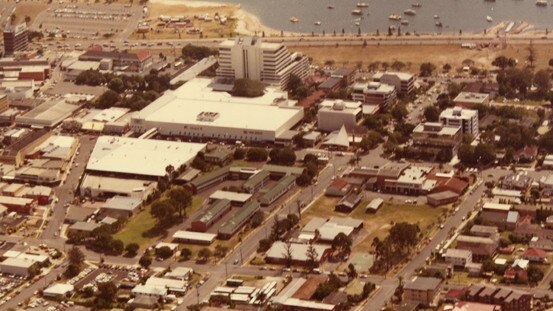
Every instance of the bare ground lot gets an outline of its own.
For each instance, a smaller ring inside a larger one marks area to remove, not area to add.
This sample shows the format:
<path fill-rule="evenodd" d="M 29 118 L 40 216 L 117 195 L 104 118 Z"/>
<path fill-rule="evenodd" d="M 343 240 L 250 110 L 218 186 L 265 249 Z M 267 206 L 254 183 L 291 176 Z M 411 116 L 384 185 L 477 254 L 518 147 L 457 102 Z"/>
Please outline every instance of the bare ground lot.
<path fill-rule="evenodd" d="M 518 59 L 520 64 L 524 63 L 528 52 L 528 45 L 510 45 L 505 49 L 495 49 L 487 48 L 480 50 L 462 49 L 459 43 L 450 45 L 430 45 L 410 46 L 388 45 L 362 47 L 358 46 L 320 47 L 289 47 L 293 51 L 299 51 L 313 58 L 314 64 L 322 65 L 329 60 L 333 60 L 337 66 L 356 66 L 359 62 L 365 70 L 371 62 L 385 62 L 392 63 L 397 60 L 405 63 L 408 71 L 417 72 L 422 62 L 433 62 L 439 69 L 448 62 L 454 69 L 462 66 L 463 61 L 468 59 L 473 60 L 477 68 L 492 68 L 491 63 L 496 56 L 503 55 Z M 534 48 L 537 55 L 536 67 L 539 69 L 548 68 L 548 62 L 553 54 L 553 45 L 543 44 L 535 44 Z"/>

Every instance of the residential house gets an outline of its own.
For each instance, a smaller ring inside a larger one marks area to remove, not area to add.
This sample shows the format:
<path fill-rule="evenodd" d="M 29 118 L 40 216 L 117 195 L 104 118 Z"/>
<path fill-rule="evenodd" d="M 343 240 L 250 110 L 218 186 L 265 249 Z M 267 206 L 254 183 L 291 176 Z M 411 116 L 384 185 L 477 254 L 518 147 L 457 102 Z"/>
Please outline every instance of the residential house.
<path fill-rule="evenodd" d="M 534 161 L 538 153 L 538 147 L 536 146 L 527 146 L 515 151 L 513 154 L 513 160 L 520 163 L 526 163 Z"/>
<path fill-rule="evenodd" d="M 547 258 L 547 254 L 544 250 L 535 248 L 529 248 L 523 253 L 522 258 L 523 258 L 531 262 L 536 262 L 541 263 L 546 262 Z"/>

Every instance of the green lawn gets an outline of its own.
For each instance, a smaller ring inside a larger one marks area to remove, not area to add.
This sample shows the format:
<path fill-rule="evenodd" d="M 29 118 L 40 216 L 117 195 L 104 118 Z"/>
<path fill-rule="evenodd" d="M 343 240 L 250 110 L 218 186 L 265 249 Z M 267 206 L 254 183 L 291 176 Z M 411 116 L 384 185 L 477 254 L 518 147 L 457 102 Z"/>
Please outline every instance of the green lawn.
<path fill-rule="evenodd" d="M 446 207 L 439 207 L 435 208 L 427 205 L 395 204 L 384 203 L 382 207 L 375 214 L 365 213 L 364 207 L 368 204 L 370 200 L 364 200 L 349 214 L 340 213 L 334 211 L 334 207 L 340 198 L 336 198 L 323 196 L 316 201 L 310 208 L 303 213 L 301 222 L 303 226 L 313 217 L 319 217 L 328 218 L 332 216 L 347 216 L 358 219 L 364 219 L 364 230 L 368 231 L 368 236 L 358 243 L 354 243 L 353 251 L 369 252 L 371 248 L 371 244 L 374 237 L 384 238 L 394 222 L 406 222 L 418 225 L 424 236 L 428 234 L 438 226 L 439 220 L 448 210 Z"/>
<path fill-rule="evenodd" d="M 156 219 L 151 215 L 150 210 L 151 206 L 147 205 L 143 210 L 133 217 L 126 223 L 125 227 L 114 235 L 114 239 L 120 239 L 126 245 L 130 243 L 137 243 L 142 247 L 156 237 L 145 237 L 144 233 L 155 227 Z M 192 205 L 186 210 L 187 214 L 190 215 L 202 205 L 203 199 L 199 197 L 193 197 Z"/>

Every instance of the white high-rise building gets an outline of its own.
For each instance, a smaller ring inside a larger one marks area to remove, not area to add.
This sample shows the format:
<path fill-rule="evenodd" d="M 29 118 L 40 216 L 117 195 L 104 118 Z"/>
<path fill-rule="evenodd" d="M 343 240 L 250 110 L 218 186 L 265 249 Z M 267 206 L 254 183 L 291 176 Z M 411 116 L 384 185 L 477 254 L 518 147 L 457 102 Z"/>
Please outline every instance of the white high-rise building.
<path fill-rule="evenodd" d="M 463 134 L 470 134 L 476 137 L 479 132 L 478 110 L 463 109 L 462 107 L 446 108 L 440 115 L 439 119 L 442 124 L 450 126 L 457 126 L 461 127 Z"/>
<path fill-rule="evenodd" d="M 219 46 L 219 67 L 216 72 L 218 78 L 244 79 L 257 80 L 268 84 L 280 86 L 281 90 L 285 88 L 291 74 L 294 74 L 303 79 L 307 76 L 309 64 L 308 59 L 300 53 L 290 53 L 284 45 L 277 43 L 267 43 L 256 37 L 247 37 L 224 41 Z"/>

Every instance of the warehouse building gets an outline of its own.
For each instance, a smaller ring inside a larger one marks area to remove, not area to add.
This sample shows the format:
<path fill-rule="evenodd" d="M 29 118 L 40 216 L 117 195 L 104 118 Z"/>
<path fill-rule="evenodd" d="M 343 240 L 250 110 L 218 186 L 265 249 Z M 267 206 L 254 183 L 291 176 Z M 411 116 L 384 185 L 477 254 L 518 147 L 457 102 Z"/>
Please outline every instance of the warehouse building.
<path fill-rule="evenodd" d="M 202 232 L 206 232 L 215 222 L 223 217 L 227 213 L 231 210 L 231 204 L 230 200 L 224 199 L 220 199 L 222 200 L 217 200 L 208 206 L 196 219 L 192 221 L 191 226 L 192 231 Z"/>
<path fill-rule="evenodd" d="M 214 92 L 210 87 L 211 80 L 205 79 L 195 79 L 172 91 L 168 91 L 162 96 L 140 111 L 131 121 L 132 130 L 138 133 L 143 133 L 151 129 L 156 128 L 159 134 L 166 136 L 177 136 L 190 138 L 233 141 L 274 142 L 280 135 L 286 132 L 302 120 L 304 114 L 303 108 L 294 106 L 296 102 L 288 100 L 286 94 L 282 92 L 268 89 L 263 96 L 252 98 L 236 97 L 224 92 Z"/>
<path fill-rule="evenodd" d="M 110 214 L 110 215 L 114 215 L 118 218 L 123 217 L 128 218 L 138 212 L 141 206 L 143 201 L 139 198 L 128 197 L 122 196 L 114 196 L 106 201 L 102 206 L 102 210 Z"/>
<path fill-rule="evenodd" d="M 30 275 L 30 270 L 34 267 L 38 266 L 39 263 L 35 261 L 14 257 L 16 258 L 11 257 L 6 259 L 2 262 L 0 262 L 0 272 L 4 274 L 9 274 L 18 276 L 27 277 Z"/>
<path fill-rule="evenodd" d="M 256 212 L 260 209 L 260 204 L 256 201 L 251 201 L 246 204 L 228 220 L 222 224 L 220 229 L 218 231 L 218 237 L 222 239 L 229 239 L 243 227 L 249 220 L 253 215 Z"/>
<path fill-rule="evenodd" d="M 74 104 L 66 101 L 66 98 L 61 100 L 55 100 L 46 102 L 24 114 L 15 118 L 16 124 L 22 126 L 42 127 L 47 128 L 52 128 L 58 125 L 66 118 L 70 116 L 81 107 L 79 104 Z"/>
<path fill-rule="evenodd" d="M 191 162 L 197 154 L 205 149 L 205 144 L 142 139 L 125 137 L 101 136 L 97 141 L 89 159 L 86 169 L 88 173 L 111 174 L 117 174 L 123 177 L 141 177 L 147 179 L 155 179 L 167 175 L 166 169 L 168 165 L 178 168 Z"/>
<path fill-rule="evenodd" d="M 86 173 L 82 179 L 80 187 L 81 194 L 93 198 L 108 198 L 116 195 L 139 198 L 145 201 L 151 193 L 152 194 L 157 187 L 157 183 L 149 180 L 142 179 L 122 178 L 118 178 L 106 176 L 98 176 L 87 174 Z"/>

